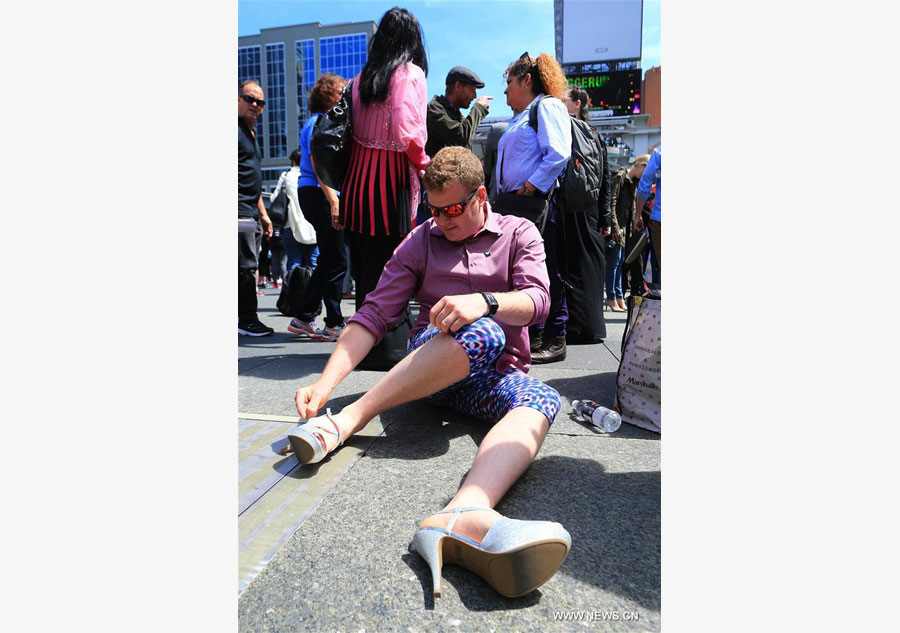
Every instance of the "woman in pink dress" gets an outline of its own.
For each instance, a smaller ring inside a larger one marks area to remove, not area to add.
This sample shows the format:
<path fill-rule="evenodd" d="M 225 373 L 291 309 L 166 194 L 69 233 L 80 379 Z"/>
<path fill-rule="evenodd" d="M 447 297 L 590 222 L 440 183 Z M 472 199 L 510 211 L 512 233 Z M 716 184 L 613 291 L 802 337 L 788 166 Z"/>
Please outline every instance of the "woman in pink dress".
<path fill-rule="evenodd" d="M 404 9 L 394 8 L 385 13 L 371 41 L 367 63 L 352 82 L 352 137 L 351 160 L 342 186 L 337 224 L 344 229 L 350 251 L 351 269 L 357 285 L 355 307 L 360 308 L 367 294 L 375 288 L 381 273 L 396 247 L 414 226 L 420 195 L 420 180 L 429 161 L 424 149 L 426 141 L 426 77 L 428 68 L 420 25 L 414 15 Z"/>

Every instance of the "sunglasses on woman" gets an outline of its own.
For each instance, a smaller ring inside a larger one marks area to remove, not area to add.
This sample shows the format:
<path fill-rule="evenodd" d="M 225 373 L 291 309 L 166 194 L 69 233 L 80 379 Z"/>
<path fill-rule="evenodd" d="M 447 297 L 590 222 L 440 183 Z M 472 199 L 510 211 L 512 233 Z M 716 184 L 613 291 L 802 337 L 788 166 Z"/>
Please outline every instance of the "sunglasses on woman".
<path fill-rule="evenodd" d="M 241 94 L 240 97 L 248 104 L 252 104 L 255 102 L 257 106 L 261 108 L 265 106 L 266 101 L 262 99 L 258 99 L 246 94 Z"/>
<path fill-rule="evenodd" d="M 477 186 L 464 200 L 447 206 L 439 207 L 428 205 L 429 210 L 434 218 L 436 218 L 442 213 L 449 218 L 455 218 L 462 214 L 468 204 L 478 189 Z"/>

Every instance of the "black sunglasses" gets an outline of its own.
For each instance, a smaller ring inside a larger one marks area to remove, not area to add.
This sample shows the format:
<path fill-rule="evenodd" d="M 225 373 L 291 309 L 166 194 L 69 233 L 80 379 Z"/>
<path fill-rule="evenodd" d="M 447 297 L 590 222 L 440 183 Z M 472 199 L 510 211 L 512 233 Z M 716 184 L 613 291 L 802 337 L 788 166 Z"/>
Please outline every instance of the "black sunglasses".
<path fill-rule="evenodd" d="M 256 103 L 257 106 L 261 108 L 265 106 L 265 100 L 255 98 L 249 95 L 242 94 L 238 96 L 240 96 L 247 104 L 251 104 Z"/>
<path fill-rule="evenodd" d="M 463 201 L 441 207 L 436 207 L 429 204 L 428 207 L 433 217 L 436 218 L 442 213 L 449 218 L 455 218 L 462 214 L 467 205 L 478 190 L 477 186 Z"/>

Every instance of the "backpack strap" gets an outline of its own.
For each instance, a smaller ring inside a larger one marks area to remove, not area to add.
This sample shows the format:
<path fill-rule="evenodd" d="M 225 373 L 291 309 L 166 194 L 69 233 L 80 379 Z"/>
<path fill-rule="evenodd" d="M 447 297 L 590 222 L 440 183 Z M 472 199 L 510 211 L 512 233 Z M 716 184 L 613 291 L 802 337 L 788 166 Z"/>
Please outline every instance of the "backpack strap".
<path fill-rule="evenodd" d="M 537 133 L 538 127 L 538 107 L 541 101 L 548 96 L 543 94 L 538 96 L 537 100 L 534 104 L 529 112 L 529 124 Z"/>

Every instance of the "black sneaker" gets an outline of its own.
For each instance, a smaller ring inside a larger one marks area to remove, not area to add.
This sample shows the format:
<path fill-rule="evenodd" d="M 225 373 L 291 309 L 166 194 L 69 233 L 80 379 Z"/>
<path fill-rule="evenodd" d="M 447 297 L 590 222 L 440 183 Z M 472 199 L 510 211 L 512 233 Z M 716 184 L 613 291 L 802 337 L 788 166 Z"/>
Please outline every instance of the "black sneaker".
<path fill-rule="evenodd" d="M 238 331 L 240 335 L 258 337 L 272 335 L 274 331 L 272 328 L 266 326 L 257 320 L 258 321 L 243 324 L 239 324 Z"/>

